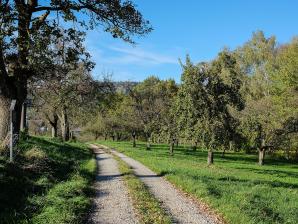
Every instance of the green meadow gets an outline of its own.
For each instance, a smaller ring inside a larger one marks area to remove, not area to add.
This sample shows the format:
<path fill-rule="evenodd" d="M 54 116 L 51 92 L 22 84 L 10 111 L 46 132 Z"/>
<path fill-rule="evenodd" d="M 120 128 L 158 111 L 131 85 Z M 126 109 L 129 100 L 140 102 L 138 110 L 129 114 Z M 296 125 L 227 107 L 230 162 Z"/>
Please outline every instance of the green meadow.
<path fill-rule="evenodd" d="M 137 160 L 149 167 L 158 174 L 163 176 L 179 188 L 193 196 L 208 205 L 220 215 L 229 223 L 271 223 L 297 223 L 298 219 L 298 164 L 293 164 L 283 160 L 277 160 L 267 155 L 264 166 L 257 165 L 257 155 L 250 155 L 239 152 L 230 152 L 226 153 L 225 158 L 221 158 L 221 152 L 215 152 L 214 165 L 207 167 L 207 152 L 202 150 L 192 151 L 185 147 L 181 146 L 175 149 L 174 156 L 169 156 L 168 146 L 163 144 L 153 144 L 151 150 L 147 150 L 144 143 L 139 144 L 134 149 L 131 142 L 99 141 L 98 143 L 112 147 Z"/>

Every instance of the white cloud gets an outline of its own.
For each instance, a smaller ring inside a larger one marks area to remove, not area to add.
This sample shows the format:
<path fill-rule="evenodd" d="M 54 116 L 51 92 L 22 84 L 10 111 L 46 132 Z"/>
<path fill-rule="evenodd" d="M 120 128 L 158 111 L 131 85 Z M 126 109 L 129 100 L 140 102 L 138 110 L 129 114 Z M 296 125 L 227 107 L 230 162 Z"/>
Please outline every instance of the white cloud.
<path fill-rule="evenodd" d="M 108 58 L 104 59 L 106 63 L 115 64 L 113 63 L 122 64 L 133 64 L 146 65 L 150 64 L 150 65 L 171 64 L 176 64 L 178 63 L 178 59 L 172 56 L 169 56 L 153 52 L 148 51 L 137 47 L 130 47 L 132 48 L 124 47 L 110 47 L 109 49 L 115 52 L 120 53 L 120 55 L 115 56 Z"/>

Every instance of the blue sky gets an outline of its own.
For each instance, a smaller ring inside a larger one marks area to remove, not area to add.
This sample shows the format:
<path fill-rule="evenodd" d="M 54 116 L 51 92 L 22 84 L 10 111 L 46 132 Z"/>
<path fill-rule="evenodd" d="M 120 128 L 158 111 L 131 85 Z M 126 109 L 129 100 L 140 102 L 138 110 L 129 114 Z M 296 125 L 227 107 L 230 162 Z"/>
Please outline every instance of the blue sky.
<path fill-rule="evenodd" d="M 151 75 L 156 75 L 162 79 L 173 78 L 177 81 L 180 81 L 181 69 L 178 60 L 179 58 L 184 59 L 186 54 L 189 54 L 194 62 L 207 61 L 215 58 L 218 52 L 225 47 L 233 49 L 241 45 L 249 39 L 253 31 L 263 30 L 266 36 L 275 35 L 280 43 L 290 41 L 294 35 L 298 35 L 298 0 L 210 0 L 206 1 L 196 0 L 133 0 L 146 19 L 150 21 L 155 30 L 147 36 L 142 38 L 135 38 L 137 45 L 133 46 L 120 40 L 114 39 L 108 34 L 99 29 L 87 32 L 86 45 L 93 58 L 97 65 L 92 74 L 98 79 L 103 74 L 112 73 L 112 79 L 116 81 L 125 80 L 136 81 L 140 81 Z"/>

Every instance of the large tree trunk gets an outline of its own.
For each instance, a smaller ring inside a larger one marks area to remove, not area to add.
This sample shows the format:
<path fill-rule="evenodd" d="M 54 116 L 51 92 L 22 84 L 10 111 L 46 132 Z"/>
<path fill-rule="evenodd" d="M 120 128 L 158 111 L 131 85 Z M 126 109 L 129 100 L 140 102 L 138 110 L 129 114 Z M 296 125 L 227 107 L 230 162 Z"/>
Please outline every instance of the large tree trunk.
<path fill-rule="evenodd" d="M 10 116 L 10 109 L 9 111 L 11 100 L 1 95 L 0 96 L 0 141 L 5 139 L 7 135 L 9 130 Z"/>
<path fill-rule="evenodd" d="M 14 134 L 19 135 L 20 131 L 21 116 L 22 108 L 23 103 L 27 95 L 26 87 L 27 86 L 21 83 L 17 83 L 17 87 L 9 90 L 9 91 L 4 94 L 0 94 L 0 140 L 3 140 L 7 135 L 9 130 L 10 118 L 10 106 L 13 99 L 17 100 L 16 101 L 16 104 L 14 109 L 14 113 L 15 117 L 13 120 L 13 130 Z M 1 93 L 1 89 L 0 87 L 0 91 Z"/>
<path fill-rule="evenodd" d="M 69 123 L 68 119 L 67 110 L 64 108 L 62 111 L 60 120 L 61 126 L 62 137 L 63 141 L 68 141 L 70 138 L 69 127 Z"/>
<path fill-rule="evenodd" d="M 209 165 L 213 164 L 213 152 L 214 151 L 210 150 L 208 152 L 207 164 Z"/>
<path fill-rule="evenodd" d="M 2 47 L 2 42 L 1 40 L 0 53 L 0 140 L 6 137 L 8 133 L 8 126 L 10 118 L 9 113 L 9 107 L 13 99 L 17 100 L 15 110 L 14 112 L 16 117 L 13 122 L 13 126 L 14 134 L 19 134 L 20 128 L 21 112 L 22 106 L 27 96 L 27 80 L 30 73 L 26 67 L 28 65 L 29 43 L 29 32 L 28 32 L 32 15 L 28 10 L 32 10 L 26 6 L 22 1 L 15 1 L 18 12 L 18 37 L 17 41 L 18 47 L 18 52 L 14 55 L 10 55 L 9 59 L 10 67 L 8 67 L 4 59 L 4 53 Z M 8 60 L 8 57 L 5 58 Z"/>

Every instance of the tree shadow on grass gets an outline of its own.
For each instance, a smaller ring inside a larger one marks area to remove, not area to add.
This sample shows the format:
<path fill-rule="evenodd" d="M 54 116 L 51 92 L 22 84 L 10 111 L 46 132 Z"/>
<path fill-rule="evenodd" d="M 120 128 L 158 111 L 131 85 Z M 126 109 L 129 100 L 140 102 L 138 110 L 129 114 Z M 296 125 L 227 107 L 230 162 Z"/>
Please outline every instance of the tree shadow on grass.
<path fill-rule="evenodd" d="M 186 174 L 184 175 L 187 176 L 192 179 L 196 180 L 200 180 L 204 183 L 208 184 L 216 182 L 218 182 L 219 186 L 222 184 L 232 183 L 235 184 L 240 183 L 244 184 L 248 186 L 263 185 L 267 185 L 274 188 L 277 187 L 282 187 L 287 188 L 298 189 L 298 184 L 292 183 L 283 182 L 274 180 L 274 181 L 261 180 L 257 179 L 252 180 L 248 179 L 243 179 L 237 178 L 233 176 L 219 177 L 220 178 L 206 176 L 202 176 Z"/>
<path fill-rule="evenodd" d="M 0 159 L 0 223 L 16 223 L 25 218 L 30 218 L 31 215 L 39 209 L 37 205 L 30 202 L 32 196 L 41 196 L 54 184 L 66 180 L 71 177 L 78 168 L 80 161 L 90 158 L 90 155 L 87 150 L 68 144 L 57 143 L 46 139 L 31 137 L 26 142 L 22 142 L 18 145 L 19 153 L 16 157 L 14 163 L 10 163 L 5 159 Z M 37 147 L 46 154 L 45 158 L 39 160 L 24 158 L 24 152 L 33 148 L 33 147 Z"/>
<path fill-rule="evenodd" d="M 298 181 L 298 173 L 296 172 L 285 171 L 279 170 L 262 169 L 251 168 L 239 167 L 240 168 L 235 168 L 237 169 L 251 171 L 255 173 L 262 174 L 275 175 L 279 177 L 290 177 L 297 178 Z"/>

